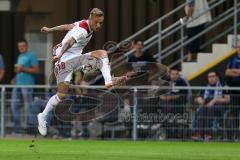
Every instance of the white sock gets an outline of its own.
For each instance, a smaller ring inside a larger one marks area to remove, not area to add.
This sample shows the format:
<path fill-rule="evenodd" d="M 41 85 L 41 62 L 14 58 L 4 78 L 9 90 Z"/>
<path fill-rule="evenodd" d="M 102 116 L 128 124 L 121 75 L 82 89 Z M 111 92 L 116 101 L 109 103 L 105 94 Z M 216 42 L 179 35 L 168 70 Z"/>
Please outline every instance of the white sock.
<path fill-rule="evenodd" d="M 43 112 L 42 112 L 45 117 L 47 117 L 47 115 L 48 115 L 50 111 L 52 111 L 55 106 L 62 101 L 60 99 L 57 95 L 56 93 L 55 95 L 50 98 Z"/>
<path fill-rule="evenodd" d="M 102 64 L 101 69 L 100 69 L 105 81 L 105 85 L 106 84 L 112 81 L 111 72 L 109 61 L 108 57 L 104 57 L 106 58 L 101 58 Z"/>

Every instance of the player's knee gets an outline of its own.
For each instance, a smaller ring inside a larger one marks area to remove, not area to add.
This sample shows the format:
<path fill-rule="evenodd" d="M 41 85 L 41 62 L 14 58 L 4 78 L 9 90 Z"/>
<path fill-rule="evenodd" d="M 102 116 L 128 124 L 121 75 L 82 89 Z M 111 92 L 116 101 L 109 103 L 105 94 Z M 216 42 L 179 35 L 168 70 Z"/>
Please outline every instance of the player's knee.
<path fill-rule="evenodd" d="M 100 50 L 100 54 L 102 57 L 106 57 L 107 55 L 107 51 L 105 50 Z"/>
<path fill-rule="evenodd" d="M 64 100 L 68 92 L 69 88 L 69 82 L 62 82 L 58 84 L 58 90 L 57 94 L 59 98 L 59 99 Z"/>
<path fill-rule="evenodd" d="M 104 58 L 108 56 L 107 51 L 103 50 L 99 50 L 95 51 L 94 55 L 98 58 Z"/>

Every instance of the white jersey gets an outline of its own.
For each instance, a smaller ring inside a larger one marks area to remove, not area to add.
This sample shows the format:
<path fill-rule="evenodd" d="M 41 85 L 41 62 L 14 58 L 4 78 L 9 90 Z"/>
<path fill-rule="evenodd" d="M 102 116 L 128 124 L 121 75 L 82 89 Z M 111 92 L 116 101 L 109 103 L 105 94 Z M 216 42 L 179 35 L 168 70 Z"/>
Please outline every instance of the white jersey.
<path fill-rule="evenodd" d="M 67 33 L 60 44 L 56 45 L 53 49 L 53 54 L 55 55 L 59 55 L 61 51 L 64 44 L 65 43 L 71 38 L 73 37 L 76 41 L 76 43 L 63 54 L 61 58 L 61 61 L 66 61 L 74 58 L 81 55 L 84 48 L 88 43 L 90 40 L 92 36 L 93 32 L 90 28 L 88 20 L 82 20 L 74 23 L 74 27 Z"/>
<path fill-rule="evenodd" d="M 187 2 L 194 2 L 194 11 L 192 17 L 192 18 L 196 19 L 194 20 L 188 24 L 187 23 L 187 28 L 195 27 L 201 25 L 205 23 L 213 21 L 212 20 L 211 13 L 210 13 L 208 4 L 207 0 L 187 0 Z M 188 4 L 185 8 L 185 9 L 186 14 L 189 6 L 188 7 Z M 201 13 L 202 15 L 199 17 L 199 16 Z M 196 18 L 197 16 L 198 18 Z"/>

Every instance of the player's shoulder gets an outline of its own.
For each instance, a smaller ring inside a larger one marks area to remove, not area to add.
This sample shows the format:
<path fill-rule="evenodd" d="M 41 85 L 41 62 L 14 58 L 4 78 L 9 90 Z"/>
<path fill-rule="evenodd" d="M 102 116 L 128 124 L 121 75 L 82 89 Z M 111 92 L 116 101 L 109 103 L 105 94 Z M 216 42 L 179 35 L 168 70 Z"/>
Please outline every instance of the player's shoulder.
<path fill-rule="evenodd" d="M 89 33 L 91 32 L 89 27 L 88 20 L 87 19 L 83 19 L 83 20 L 77 22 L 76 28 L 77 27 L 87 32 L 87 34 L 91 34 Z"/>

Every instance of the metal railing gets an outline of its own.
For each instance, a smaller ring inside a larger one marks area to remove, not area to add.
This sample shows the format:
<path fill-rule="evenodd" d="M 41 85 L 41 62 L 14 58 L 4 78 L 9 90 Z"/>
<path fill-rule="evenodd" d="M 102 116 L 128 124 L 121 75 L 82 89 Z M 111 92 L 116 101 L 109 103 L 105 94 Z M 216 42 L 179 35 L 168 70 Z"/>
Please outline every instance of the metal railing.
<path fill-rule="evenodd" d="M 239 26 L 238 19 L 238 15 L 240 10 L 239 7 L 240 3 L 236 0 L 233 0 L 233 5 L 228 7 L 224 12 L 217 14 L 204 30 L 190 39 L 186 41 L 187 37 L 185 35 L 185 28 L 187 24 L 191 22 L 191 20 L 185 24 L 181 24 L 179 20 L 170 25 L 165 28 L 163 26 L 163 21 L 166 21 L 171 16 L 184 10 L 184 8 L 188 3 L 184 3 L 179 6 L 165 15 L 148 25 L 131 36 L 124 40 L 132 40 L 137 37 L 151 30 L 155 27 L 157 27 L 157 33 L 152 36 L 148 38 L 144 41 L 145 46 L 144 47 L 144 51 L 154 48 L 158 48 L 158 52 L 152 55 L 157 58 L 159 62 L 164 62 L 170 56 L 174 55 L 178 55 L 179 59 L 178 57 L 175 61 L 173 60 L 170 64 L 166 64 L 172 67 L 180 63 L 187 57 L 184 53 L 184 49 L 188 44 L 201 37 L 205 35 L 210 31 L 214 29 L 218 29 L 222 27 L 223 24 L 228 27 L 228 28 L 217 35 L 208 38 L 206 42 L 201 45 L 200 49 L 204 49 L 211 44 L 230 33 L 234 34 L 234 39 L 233 43 L 236 47 L 237 37 L 237 27 Z M 210 0 L 209 3 L 209 9 L 203 12 L 194 18 L 196 19 L 204 14 L 208 11 L 214 12 L 219 7 L 224 5 L 227 0 Z M 163 41 L 169 36 L 180 37 L 169 45 L 163 45 Z M 116 67 L 120 66 L 122 64 L 121 62 L 125 57 L 119 57 L 112 62 L 113 66 Z M 135 51 L 131 50 L 124 55 L 127 56 L 133 53 Z M 232 23 L 230 24 L 228 23 L 231 18 Z M 178 52 L 178 54 L 175 53 Z"/>
<path fill-rule="evenodd" d="M 210 139 L 219 141 L 226 140 L 235 140 L 239 139 L 240 127 L 239 123 L 240 119 L 240 103 L 239 98 L 240 94 L 236 94 L 236 91 L 239 92 L 240 88 L 232 88 L 228 87 L 218 88 L 210 88 L 214 90 L 227 90 L 226 94 L 230 96 L 229 102 L 214 105 L 210 116 L 207 111 L 202 111 L 205 105 L 200 105 L 196 103 L 196 99 L 199 95 L 204 96 L 204 91 L 209 89 L 209 87 L 192 87 L 188 86 L 184 87 L 173 87 L 175 88 L 156 86 L 124 86 L 116 88 L 114 92 L 108 91 L 102 86 L 75 86 L 70 87 L 74 89 L 79 88 L 85 90 L 83 95 L 76 97 L 75 93 L 71 92 L 68 98 L 60 104 L 50 116 L 48 138 L 59 136 L 75 138 L 89 137 L 87 138 L 120 138 L 136 140 L 141 139 L 164 140 L 169 140 L 173 139 L 180 140 L 196 140 L 194 135 L 202 134 L 198 140 L 204 140 L 203 135 L 211 135 Z M 15 127 L 13 122 L 14 116 L 11 106 L 13 100 L 11 97 L 11 89 L 21 87 L 19 86 L 1 85 L 1 127 L 1 137 L 31 135 L 40 136 L 37 131 L 37 125 L 36 116 L 45 106 L 48 99 L 46 97 L 47 91 L 55 86 L 21 86 L 23 88 L 29 88 L 40 89 L 42 90 L 33 92 L 34 98 L 30 105 L 29 111 L 25 114 L 22 110 L 21 117 L 21 135 L 11 134 Z M 84 122 L 83 117 L 91 116 L 88 111 L 94 110 L 97 116 Z M 102 113 L 106 107 L 111 108 L 106 115 Z M 171 91 L 180 90 L 179 94 L 171 94 Z M 19 101 L 20 106 L 23 106 L 23 101 Z M 70 118 L 72 113 L 74 113 L 74 119 Z M 81 112 L 81 117 L 75 116 Z M 23 121 L 27 117 L 27 122 Z M 106 100 L 107 103 L 101 102 Z M 119 101 L 117 104 L 115 101 Z M 96 110 L 93 108 L 99 108 Z M 71 112 L 65 112 L 71 110 Z"/>

